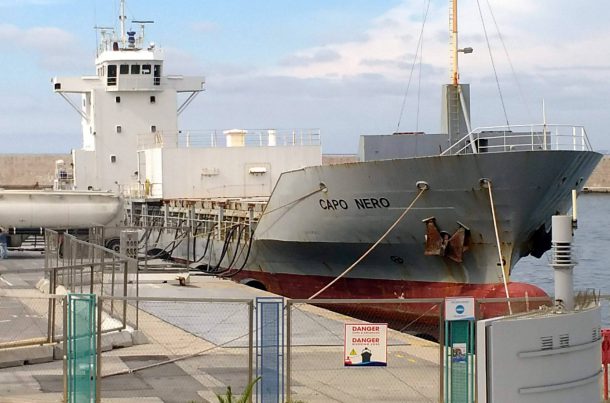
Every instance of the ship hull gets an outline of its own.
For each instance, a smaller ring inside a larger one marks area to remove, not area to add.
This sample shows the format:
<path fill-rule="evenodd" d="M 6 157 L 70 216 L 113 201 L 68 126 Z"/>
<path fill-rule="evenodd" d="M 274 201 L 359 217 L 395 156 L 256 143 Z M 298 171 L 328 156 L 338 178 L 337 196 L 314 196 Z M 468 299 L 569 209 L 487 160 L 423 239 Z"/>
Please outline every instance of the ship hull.
<path fill-rule="evenodd" d="M 547 297 L 546 293 L 536 286 L 510 282 L 510 272 L 520 258 L 529 254 L 540 254 L 551 246 L 548 235 L 552 215 L 567 212 L 571 205 L 573 188 L 580 191 L 601 157 L 599 153 L 582 151 L 537 151 L 414 158 L 311 167 L 285 173 L 281 176 L 252 236 L 251 246 L 246 242 L 217 242 L 202 267 L 240 282 L 292 298 L 309 298 L 335 279 L 366 253 L 371 252 L 342 278 L 316 298 L 392 298 L 401 299 L 467 296 L 478 298 L 506 297 L 503 282 L 506 277 L 510 297 Z M 423 333 L 434 335 L 439 306 L 427 304 L 384 304 L 369 306 L 360 312 L 353 313 L 338 305 L 331 308 L 362 319 L 386 321 L 399 330 L 414 321 L 429 326 Z M 439 230 L 452 234 L 461 227 L 467 229 L 466 251 L 458 259 L 426 253 L 426 220 L 433 217 Z M 506 304 L 486 305 L 480 317 L 492 317 L 508 313 Z M 424 182 L 430 187 L 419 196 L 418 182 Z M 496 237 L 492 208 L 496 212 L 499 241 Z M 375 246 L 385 232 L 396 222 L 395 228 Z M 526 304 L 531 309 L 550 300 Z M 519 304 L 514 311 L 525 309 Z"/>
<path fill-rule="evenodd" d="M 546 250 L 551 244 L 536 245 L 536 232 L 549 232 L 551 216 L 570 210 L 572 189 L 580 190 L 601 157 L 599 153 L 574 151 L 538 151 L 413 158 L 305 168 L 282 175 L 256 228 L 251 256 L 244 269 L 263 272 L 336 277 L 367 251 L 413 202 L 412 207 L 397 225 L 347 277 L 379 280 L 440 282 L 474 284 L 494 284 L 503 281 L 502 265 L 508 273 L 520 258 L 533 252 L 535 248 Z M 460 263 L 445 256 L 426 256 L 425 251 L 426 226 L 423 221 L 433 216 L 438 228 L 452 234 L 462 225 L 468 229 L 468 245 Z M 490 180 L 503 263 L 499 258 L 489 190 L 480 183 L 483 178 Z M 415 183 L 425 181 L 430 187 L 414 202 L 419 191 Z M 311 194 L 322 186 L 324 190 Z"/>
<path fill-rule="evenodd" d="M 506 291 L 503 283 L 487 284 L 477 284 L 419 281 L 401 281 L 382 279 L 354 278 L 340 278 L 322 297 L 325 301 L 319 306 L 354 317 L 372 322 L 380 321 L 388 324 L 394 329 L 415 334 L 437 337 L 440 323 L 440 302 L 384 303 L 373 302 L 369 304 L 363 301 L 356 304 L 329 303 L 328 299 L 394 299 L 403 300 L 440 299 L 448 297 L 472 297 L 476 299 L 506 298 Z M 294 299 L 307 299 L 312 296 L 312 291 L 321 289 L 335 279 L 327 276 L 299 275 L 245 271 L 241 271 L 233 276 L 234 280 L 257 287 L 264 285 L 265 290 Z M 543 290 L 533 285 L 522 283 L 512 282 L 507 285 L 510 298 L 524 298 L 525 300 L 511 303 L 512 312 L 516 313 L 537 308 L 542 305 L 547 305 L 552 301 Z M 477 314 L 479 318 L 490 318 L 508 314 L 510 310 L 506 302 L 488 302 L 477 306 Z"/>

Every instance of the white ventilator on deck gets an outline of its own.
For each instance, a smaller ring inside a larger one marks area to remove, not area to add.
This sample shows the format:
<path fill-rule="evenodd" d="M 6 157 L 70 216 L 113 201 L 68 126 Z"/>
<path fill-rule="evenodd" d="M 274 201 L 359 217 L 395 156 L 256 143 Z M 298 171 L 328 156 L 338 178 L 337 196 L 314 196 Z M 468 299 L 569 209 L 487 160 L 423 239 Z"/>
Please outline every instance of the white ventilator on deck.
<path fill-rule="evenodd" d="M 554 269 L 555 287 L 555 300 L 561 302 L 566 310 L 572 310 L 574 306 L 573 269 L 575 264 L 572 259 L 572 250 L 571 245 L 573 236 L 572 233 L 572 221 L 573 217 L 568 215 L 557 215 L 552 217 L 552 259 L 551 264 Z"/>
<path fill-rule="evenodd" d="M 222 132 L 226 137 L 226 147 L 245 147 L 245 138 L 247 134 L 247 130 L 235 129 L 230 130 L 226 130 Z"/>

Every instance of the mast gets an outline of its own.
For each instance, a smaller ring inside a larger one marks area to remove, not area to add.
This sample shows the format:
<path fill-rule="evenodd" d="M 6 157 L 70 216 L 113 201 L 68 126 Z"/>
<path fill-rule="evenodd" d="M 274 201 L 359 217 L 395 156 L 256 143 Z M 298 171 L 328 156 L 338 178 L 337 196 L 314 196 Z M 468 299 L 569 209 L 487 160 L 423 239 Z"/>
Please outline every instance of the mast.
<path fill-rule="evenodd" d="M 121 38 L 122 48 L 125 49 L 126 47 L 126 43 L 125 22 L 125 18 L 126 20 L 125 11 L 125 0 L 121 0 L 120 9 L 120 13 L 121 13 L 119 17 L 120 21 L 121 34 Z"/>
<path fill-rule="evenodd" d="M 470 121 L 470 90 L 468 84 L 461 84 L 459 80 L 459 72 L 458 53 L 472 53 L 474 49 L 467 47 L 459 50 L 458 43 L 458 0 L 450 0 L 449 8 L 450 58 L 450 83 L 443 86 L 443 95 L 441 121 L 441 132 L 449 135 L 449 144 L 452 145 L 471 132 Z M 473 152 L 477 152 L 474 143 L 471 138 L 471 145 Z"/>
<path fill-rule="evenodd" d="M 451 41 L 450 57 L 451 61 L 451 78 L 453 85 L 457 86 L 459 82 L 458 63 L 458 33 L 457 10 L 457 0 L 451 0 L 451 9 L 449 23 L 450 23 Z"/>

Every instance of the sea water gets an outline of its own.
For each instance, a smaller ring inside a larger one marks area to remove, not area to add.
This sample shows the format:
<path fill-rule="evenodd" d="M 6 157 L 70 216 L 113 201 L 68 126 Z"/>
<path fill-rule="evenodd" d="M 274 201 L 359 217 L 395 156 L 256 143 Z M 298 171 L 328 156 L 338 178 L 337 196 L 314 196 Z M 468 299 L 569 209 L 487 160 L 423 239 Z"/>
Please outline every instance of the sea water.
<path fill-rule="evenodd" d="M 574 283 L 576 291 L 591 288 L 602 294 L 610 294 L 610 266 L 609 262 L 610 248 L 610 194 L 599 194 L 589 193 L 580 195 L 577 202 L 578 220 L 578 228 L 574 231 L 573 254 L 577 263 L 574 269 Z M 550 264 L 551 251 L 547 251 L 539 260 L 530 256 L 520 260 L 515 267 L 511 276 L 512 281 L 530 283 L 538 286 L 551 295 L 554 293 L 553 270 Z M 604 327 L 610 327 L 610 306 L 607 300 L 602 303 L 602 319 Z"/>

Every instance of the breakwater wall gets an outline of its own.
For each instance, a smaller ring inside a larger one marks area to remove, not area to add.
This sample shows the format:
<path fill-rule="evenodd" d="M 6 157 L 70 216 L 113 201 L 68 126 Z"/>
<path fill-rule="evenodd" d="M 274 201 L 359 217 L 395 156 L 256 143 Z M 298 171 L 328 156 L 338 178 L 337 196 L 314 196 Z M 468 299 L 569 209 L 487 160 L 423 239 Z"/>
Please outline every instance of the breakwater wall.
<path fill-rule="evenodd" d="M 605 155 L 600 162 L 587 182 L 585 188 L 586 191 L 595 192 L 597 191 L 602 192 L 610 192 L 610 155 Z"/>
<path fill-rule="evenodd" d="M 71 157 L 70 154 L 4 154 L 0 156 L 0 188 L 32 188 L 37 186 L 43 188 L 48 187 L 52 187 L 53 183 L 55 168 L 55 162 L 58 160 L 64 160 L 67 164 L 67 168 L 70 168 Z M 589 180 L 587 181 L 586 188 L 592 191 L 610 191 L 610 155 L 606 155 L 602 159 Z M 359 158 L 355 155 L 346 155 L 328 154 L 323 156 L 323 165 L 329 165 L 350 162 L 357 162 Z"/>
<path fill-rule="evenodd" d="M 72 159 L 71 154 L 2 154 L 0 157 L 0 188 L 11 189 L 27 188 L 25 189 L 46 188 L 52 187 L 55 173 L 55 164 L 57 160 L 64 160 L 69 170 Z"/>

